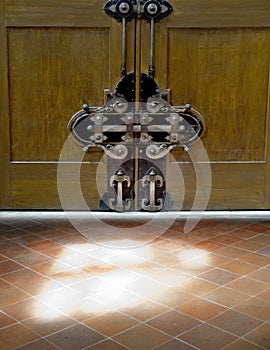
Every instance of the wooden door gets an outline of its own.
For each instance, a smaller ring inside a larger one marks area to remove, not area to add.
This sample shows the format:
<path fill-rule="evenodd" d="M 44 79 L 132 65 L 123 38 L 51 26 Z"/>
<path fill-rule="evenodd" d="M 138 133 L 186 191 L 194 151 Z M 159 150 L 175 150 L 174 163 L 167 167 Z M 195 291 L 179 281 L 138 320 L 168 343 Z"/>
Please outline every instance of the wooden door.
<path fill-rule="evenodd" d="M 0 88 L 1 103 L 0 116 L 0 173 L 0 207 L 16 209 L 61 209 L 57 188 L 57 164 L 62 147 L 68 134 L 66 126 L 70 117 L 85 101 L 92 105 L 103 105 L 103 88 L 113 88 L 119 78 L 119 70 L 121 61 L 120 42 L 121 26 L 103 13 L 104 0 L 0 0 L 0 57 L 1 65 Z M 156 80 L 161 88 L 171 88 L 171 103 L 177 105 L 189 102 L 200 109 L 205 116 L 207 128 L 203 141 L 211 163 L 213 180 L 211 196 L 208 209 L 256 209 L 269 208 L 270 203 L 269 100 L 270 24 L 270 2 L 263 0 L 240 1 L 228 0 L 211 1 L 207 0 L 170 0 L 175 11 L 156 26 L 156 41 L 155 52 Z M 99 195 L 96 186 L 96 169 L 102 154 L 94 150 L 84 158 L 81 180 L 92 209 L 98 208 Z M 186 192 L 184 208 L 190 208 L 196 191 L 194 170 L 187 154 L 180 150 L 173 153 L 184 175 Z M 141 59 L 142 71 L 148 71 L 149 44 L 148 24 L 142 23 L 141 31 Z M 132 31 L 128 31 L 128 51 L 132 51 Z M 132 70 L 133 59 L 129 54 L 127 70 Z M 174 195 L 174 187 L 169 185 L 170 192 Z"/>
<path fill-rule="evenodd" d="M 86 102 L 95 106 L 102 105 L 104 101 L 104 88 L 112 88 L 119 78 L 121 58 L 120 46 L 121 28 L 103 12 L 104 1 L 98 0 L 29 0 L 0 0 L 0 41 L 1 73 L 0 90 L 1 102 L 0 119 L 1 123 L 0 134 L 0 157 L 1 161 L 0 208 L 27 209 L 48 209 L 61 208 L 57 188 L 57 164 L 62 147 L 69 133 L 67 126 L 70 117 Z M 94 150 L 83 160 L 88 165 L 82 168 L 82 180 L 93 208 L 98 207 L 98 195 L 95 183 L 95 171 L 101 156 L 100 152 Z"/>
<path fill-rule="evenodd" d="M 208 209 L 261 209 L 270 207 L 270 189 L 269 98 L 270 36 L 270 2 L 262 0 L 241 1 L 225 0 L 212 1 L 208 0 L 170 0 L 175 10 L 169 17 L 156 25 L 156 41 L 155 54 L 156 80 L 161 88 L 170 88 L 171 102 L 175 105 L 190 104 L 197 107 L 205 116 L 207 130 L 202 140 L 210 160 L 212 172 L 212 189 Z M 172 152 L 182 171 L 185 183 L 185 197 L 184 208 L 191 208 L 196 190 L 196 180 L 193 165 L 185 151 L 180 150 Z M 147 71 L 147 62 L 149 45 L 148 34 L 149 28 L 144 24 L 143 30 L 142 53 L 143 69 Z M 170 192 L 174 193 L 175 181 L 169 188 Z"/>

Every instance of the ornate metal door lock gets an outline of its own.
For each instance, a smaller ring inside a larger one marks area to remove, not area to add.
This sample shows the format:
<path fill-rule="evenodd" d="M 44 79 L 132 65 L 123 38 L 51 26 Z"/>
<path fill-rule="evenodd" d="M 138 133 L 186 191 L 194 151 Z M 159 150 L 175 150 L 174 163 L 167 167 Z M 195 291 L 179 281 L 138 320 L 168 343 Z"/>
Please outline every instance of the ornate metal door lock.
<path fill-rule="evenodd" d="M 70 120 L 68 126 L 72 135 L 76 139 L 86 152 L 92 147 L 99 147 L 107 154 L 107 173 L 108 179 L 107 190 L 100 199 L 100 209 L 105 210 L 123 211 L 136 210 L 157 211 L 170 209 L 172 205 L 172 200 L 166 190 L 166 155 L 173 149 L 177 147 L 183 147 L 185 151 L 189 151 L 189 145 L 197 140 L 203 133 L 205 129 L 204 119 L 200 112 L 188 104 L 181 106 L 172 106 L 168 100 L 168 91 L 162 92 L 154 79 L 155 70 L 154 63 L 154 30 L 156 23 L 172 13 L 173 8 L 166 0 L 109 0 L 104 7 L 105 13 L 122 24 L 122 49 L 121 78 L 113 92 L 106 90 L 106 97 L 104 105 L 100 107 L 94 107 L 84 104 L 81 110 L 74 114 Z M 134 31 L 136 26 L 136 22 L 142 20 L 150 23 L 150 38 L 149 69 L 148 73 L 141 72 L 139 76 L 140 82 L 136 84 L 137 73 L 138 67 L 134 61 L 134 71 L 126 73 L 126 22 L 134 21 Z M 135 193 L 135 183 L 139 183 L 138 194 Z"/>

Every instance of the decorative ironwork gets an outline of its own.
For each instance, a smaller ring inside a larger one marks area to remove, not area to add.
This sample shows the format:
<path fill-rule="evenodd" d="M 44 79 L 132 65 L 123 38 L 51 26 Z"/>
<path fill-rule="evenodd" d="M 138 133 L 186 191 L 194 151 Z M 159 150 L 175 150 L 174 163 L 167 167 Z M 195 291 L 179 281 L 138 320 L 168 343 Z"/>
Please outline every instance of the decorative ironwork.
<path fill-rule="evenodd" d="M 81 109 L 73 115 L 69 122 L 68 126 L 73 136 L 86 152 L 92 147 L 100 147 L 108 157 L 108 188 L 100 200 L 100 208 L 104 210 L 126 211 L 135 209 L 153 211 L 168 209 L 172 206 L 172 200 L 166 190 L 166 164 L 165 157 L 173 148 L 183 147 L 185 151 L 189 151 L 189 145 L 197 140 L 203 133 L 205 129 L 204 119 L 200 112 L 188 104 L 181 106 L 172 106 L 168 100 L 168 90 L 162 92 L 154 79 L 154 25 L 172 12 L 173 8 L 167 1 L 159 0 L 134 1 L 128 0 L 109 0 L 104 7 L 105 13 L 122 23 L 122 50 L 121 77 L 113 92 L 106 90 L 106 97 L 104 105 L 100 107 L 94 107 L 84 104 Z M 140 76 L 139 93 L 136 95 L 136 61 L 134 65 L 134 71 L 126 73 L 126 22 L 133 21 L 144 20 L 150 23 L 150 36 L 149 69 L 148 74 L 141 72 Z M 136 176 L 139 184 L 139 191 L 135 204 L 134 197 Z M 135 170 L 136 157 L 139 163 L 137 174 Z M 135 100 L 139 94 L 139 100 Z"/>

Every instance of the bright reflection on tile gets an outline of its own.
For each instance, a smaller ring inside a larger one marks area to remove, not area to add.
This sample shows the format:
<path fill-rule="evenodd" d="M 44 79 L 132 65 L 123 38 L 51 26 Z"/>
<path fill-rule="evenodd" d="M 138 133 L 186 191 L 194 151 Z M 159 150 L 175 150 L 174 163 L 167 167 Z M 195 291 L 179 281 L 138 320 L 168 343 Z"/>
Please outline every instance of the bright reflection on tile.
<path fill-rule="evenodd" d="M 178 254 L 177 252 L 175 255 L 179 258 L 179 261 L 184 260 L 193 260 L 197 258 L 199 258 L 201 263 L 207 264 L 208 260 L 208 253 L 200 249 L 195 248 L 191 248 L 187 247 L 188 248 L 181 249 Z"/>
<path fill-rule="evenodd" d="M 129 306 L 135 307 L 145 301 L 145 297 L 163 295 L 168 288 L 183 286 L 189 277 L 181 273 L 181 262 L 187 262 L 191 265 L 206 264 L 208 260 L 208 254 L 200 249 L 186 247 L 174 252 L 175 264 L 179 263 L 177 271 L 173 270 L 162 264 L 162 256 L 169 255 L 164 251 L 160 250 L 153 246 L 144 246 L 134 249 L 119 249 L 119 245 L 113 242 L 118 248 L 109 248 L 92 244 L 74 244 L 68 245 L 60 252 L 54 264 L 49 267 L 54 271 L 62 267 L 63 262 L 70 267 L 53 275 L 53 279 L 44 286 L 40 293 L 39 299 L 47 305 L 55 309 L 55 318 L 59 315 L 58 311 L 76 318 L 82 318 L 101 313 L 111 309 L 117 310 Z M 145 281 L 145 275 L 154 281 L 158 287 L 141 294 L 138 290 L 143 289 L 140 281 Z M 49 311 L 38 306 L 35 311 L 38 317 L 45 318 Z M 56 281 L 66 287 L 56 289 L 50 289 L 50 284 Z M 161 256 L 160 263 L 154 261 Z M 128 286 L 134 284 L 134 290 Z"/>

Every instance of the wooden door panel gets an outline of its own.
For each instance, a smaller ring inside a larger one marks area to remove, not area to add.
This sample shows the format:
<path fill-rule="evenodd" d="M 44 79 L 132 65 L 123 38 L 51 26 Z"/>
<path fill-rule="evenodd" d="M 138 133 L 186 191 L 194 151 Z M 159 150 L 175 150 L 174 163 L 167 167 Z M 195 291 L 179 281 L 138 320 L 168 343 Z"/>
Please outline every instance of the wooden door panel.
<path fill-rule="evenodd" d="M 208 209 L 258 209 L 269 208 L 270 203 L 269 196 L 270 189 L 269 172 L 269 112 L 270 18 L 270 2 L 255 0 L 248 1 L 227 1 L 171 0 L 175 11 L 169 17 L 156 25 L 155 36 L 156 40 L 155 53 L 156 79 L 161 88 L 169 88 L 172 105 L 181 105 L 189 103 L 199 109 L 206 118 L 206 132 L 202 139 L 209 158 L 212 171 L 212 189 Z M 189 156 L 183 150 L 173 151 L 174 158 L 178 163 L 184 178 L 186 194 L 183 209 L 191 209 L 196 189 L 196 175 Z M 147 65 L 149 46 L 149 26 L 144 24 L 142 30 L 143 34 L 142 49 L 143 71 L 147 70 Z M 167 186 L 171 194 L 176 195 L 177 178 Z"/>
<path fill-rule="evenodd" d="M 103 90 L 109 80 L 109 32 L 107 28 L 10 28 L 8 32 L 9 50 L 10 106 L 11 144 L 11 161 L 57 161 L 61 150 L 69 132 L 66 127 L 69 118 L 82 104 L 87 102 L 93 105 L 103 105 Z M 95 47 L 95 54 L 91 53 Z"/>
<path fill-rule="evenodd" d="M 113 88 L 120 76 L 121 50 L 121 26 L 103 13 L 104 0 L 0 0 L 0 92 L 1 98 L 0 127 L 0 207 L 22 209 L 61 209 L 57 188 L 57 164 L 60 152 L 68 133 L 66 127 L 68 119 L 85 102 L 94 105 L 103 104 L 103 88 Z M 270 131 L 269 124 L 270 2 L 259 0 L 216 0 L 170 0 L 174 8 L 174 13 L 156 25 L 155 35 L 156 41 L 155 52 L 156 79 L 161 89 L 171 88 L 171 102 L 176 105 L 190 102 L 205 114 L 207 129 L 203 141 L 210 160 L 212 171 L 212 190 L 208 209 L 261 209 L 270 207 Z M 81 180 L 84 195 L 92 209 L 98 208 L 99 195 L 96 185 L 96 169 L 101 157 L 101 151 L 93 150 L 83 158 Z M 196 189 L 196 175 L 188 154 L 181 150 L 172 152 L 180 167 L 185 181 L 185 200 L 183 208 L 188 209 L 192 206 Z M 149 24 L 143 23 L 137 27 L 137 35 L 141 35 L 141 52 L 137 52 L 137 62 L 141 62 L 142 71 L 147 71 L 149 62 Z M 129 53 L 133 50 L 133 24 L 129 23 L 127 45 Z M 174 187 L 178 179 L 173 179 L 168 185 L 169 193 L 177 195 Z M 132 70 L 133 54 L 129 54 L 127 65 L 127 71 Z M 75 201 L 71 200 L 74 209 L 80 209 Z M 73 166 L 70 162 L 70 172 Z"/>
<path fill-rule="evenodd" d="M 169 41 L 168 62 L 168 85 L 171 90 L 171 100 L 174 105 L 189 103 L 202 111 L 207 121 L 207 132 L 203 139 L 210 161 L 265 161 L 265 134 L 268 87 L 268 77 L 270 57 L 270 50 L 265 49 L 270 46 L 270 29 L 178 29 L 169 29 L 168 34 Z"/>
<path fill-rule="evenodd" d="M 103 13 L 103 1 L 44 1 L 0 0 L 0 7 L 1 71 L 1 88 L 2 104 L 0 113 L 1 127 L 0 134 L 3 145 L 0 149 L 1 166 L 0 195 L 0 207 L 22 209 L 30 208 L 41 209 L 61 209 L 57 188 L 57 164 L 61 150 L 68 135 L 67 124 L 71 116 L 85 103 L 95 106 L 103 105 L 104 99 L 104 88 L 112 88 L 120 76 L 121 53 L 120 48 L 121 27 L 117 22 L 112 21 Z M 99 207 L 99 195 L 95 186 L 97 165 L 102 155 L 100 151 L 94 149 L 83 158 L 82 185 L 85 196 L 90 198 L 90 205 L 93 210 Z M 132 57 L 128 62 L 128 69 L 132 64 Z"/>

